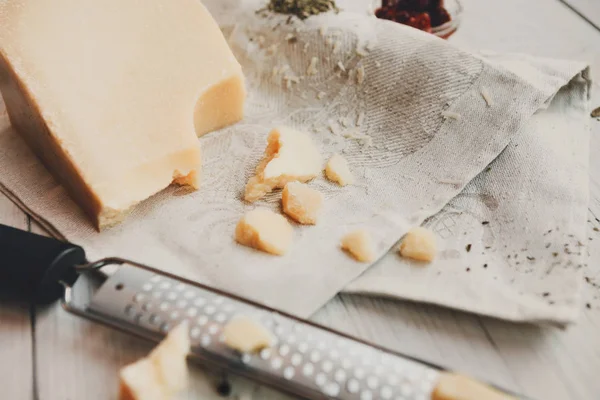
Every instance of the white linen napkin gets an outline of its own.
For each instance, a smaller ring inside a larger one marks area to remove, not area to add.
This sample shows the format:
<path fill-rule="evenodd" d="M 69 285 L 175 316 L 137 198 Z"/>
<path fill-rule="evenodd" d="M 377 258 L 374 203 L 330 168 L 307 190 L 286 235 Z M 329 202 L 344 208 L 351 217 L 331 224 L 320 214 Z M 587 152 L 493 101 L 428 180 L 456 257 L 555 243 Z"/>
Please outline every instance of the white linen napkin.
<path fill-rule="evenodd" d="M 171 187 L 141 204 L 123 224 L 99 234 L 11 128 L 5 112 L 0 112 L 0 188 L 54 235 L 82 245 L 92 259 L 110 256 L 129 258 L 306 317 L 342 290 L 385 295 L 430 302 L 509 319 L 569 322 L 574 319 L 579 277 L 576 269 L 565 265 L 551 267 L 555 259 L 547 257 L 545 245 L 562 246 L 559 234 L 537 240 L 535 235 L 560 225 L 560 234 L 573 235 L 573 242 L 583 241 L 586 202 L 585 179 L 587 149 L 568 140 L 564 130 L 585 140 L 587 131 L 580 114 L 588 103 L 584 64 L 497 55 L 490 58 L 467 53 L 431 35 L 387 21 L 352 12 L 322 15 L 300 22 L 281 16 L 262 17 L 255 14 L 257 2 L 243 2 L 231 9 L 231 2 L 213 3 L 211 9 L 222 25 L 246 74 L 249 93 L 246 116 L 241 123 L 200 138 L 204 160 L 201 189 L 193 194 Z M 257 204 L 247 205 L 240 199 L 245 184 L 263 153 L 269 129 L 283 123 L 311 133 L 326 157 L 338 151 L 348 159 L 357 179 L 356 185 L 341 188 L 319 177 L 311 185 L 326 194 L 325 210 L 317 227 L 296 227 L 293 248 L 285 257 L 274 257 L 237 245 L 233 239 L 235 225 L 244 212 L 258 206 L 279 209 L 280 193 L 274 193 Z M 482 239 L 480 229 L 466 229 L 472 253 L 462 255 L 463 238 L 449 240 L 439 260 L 429 267 L 416 267 L 398 259 L 393 247 L 409 228 L 427 220 L 442 235 L 445 218 L 456 207 L 474 215 L 470 223 L 455 219 L 460 226 L 485 219 L 494 236 L 493 243 Z M 381 261 L 364 276 L 370 265 L 358 263 L 339 249 L 340 238 L 348 231 L 360 227 L 372 232 Z M 518 268 L 506 257 L 522 245 L 529 250 L 518 257 L 536 257 Z M 314 57 L 317 61 L 314 76 L 307 71 Z M 509 146 L 488 172 L 481 172 Z M 579 263 L 561 254 L 560 261 Z M 469 192 L 476 200 L 468 205 Z M 479 209 L 483 203 L 494 210 Z"/>

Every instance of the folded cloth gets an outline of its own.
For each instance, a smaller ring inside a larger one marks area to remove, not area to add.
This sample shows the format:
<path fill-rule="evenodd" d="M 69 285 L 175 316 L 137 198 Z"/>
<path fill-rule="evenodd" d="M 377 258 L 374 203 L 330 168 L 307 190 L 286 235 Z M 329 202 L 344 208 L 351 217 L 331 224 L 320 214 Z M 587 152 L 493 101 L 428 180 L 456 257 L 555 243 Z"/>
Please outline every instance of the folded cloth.
<path fill-rule="evenodd" d="M 517 319 L 514 312 L 499 312 L 507 296 L 490 295 L 489 286 L 494 284 L 491 271 L 498 271 L 498 293 L 528 291 L 529 296 L 512 297 L 511 308 L 521 299 L 533 302 L 538 289 L 545 286 L 511 278 L 516 268 L 503 257 L 504 248 L 495 248 L 497 257 L 488 263 L 491 276 L 459 273 L 455 262 L 448 268 L 455 276 L 445 282 L 456 287 L 437 297 L 424 295 L 429 289 L 442 265 L 422 270 L 396 260 L 393 250 L 372 273 L 403 281 L 403 286 L 370 285 L 370 273 L 355 281 L 371 265 L 358 263 L 340 249 L 340 240 L 346 232 L 360 227 L 372 233 L 378 256 L 383 258 L 408 229 L 439 213 L 518 136 L 520 141 L 536 123 L 535 113 L 546 107 L 561 128 L 567 124 L 584 136 L 576 107 L 585 105 L 586 95 L 576 83 L 585 66 L 578 63 L 560 63 L 523 58 L 511 66 L 516 57 L 496 56 L 491 60 L 459 50 L 443 40 L 399 24 L 352 12 L 332 13 L 309 18 L 303 22 L 280 15 L 261 16 L 255 13 L 261 2 L 242 2 L 237 8 L 226 8 L 230 43 L 245 71 L 249 92 L 245 121 L 201 138 L 204 161 L 201 190 L 190 194 L 171 187 L 141 204 L 124 223 L 99 234 L 11 128 L 4 111 L 0 120 L 0 188 L 53 234 L 84 246 L 91 260 L 111 255 L 129 258 L 303 316 L 308 316 L 352 282 L 348 290 L 430 301 L 481 313 Z M 310 133 L 326 157 L 338 152 L 346 157 L 357 179 L 353 186 L 339 187 L 320 177 L 310 184 L 325 194 L 325 208 L 317 226 L 296 226 L 292 250 L 284 257 L 270 256 L 234 243 L 235 224 L 246 211 L 258 206 L 279 210 L 280 193 L 271 194 L 256 204 L 245 204 L 241 198 L 244 186 L 264 152 L 268 131 L 276 125 L 289 125 Z M 585 197 L 573 160 L 586 158 L 585 154 L 574 154 L 559 145 L 555 171 L 565 176 L 552 187 L 537 183 L 518 195 L 542 198 L 552 189 L 562 197 L 540 212 L 552 213 L 543 224 L 531 225 L 525 219 L 522 226 L 536 232 L 560 221 L 570 221 L 563 229 L 581 241 L 579 220 Z M 563 303 L 551 314 L 542 296 L 536 310 L 547 319 L 566 320 L 573 307 Z M 533 165 L 519 150 L 519 157 L 511 156 L 504 173 L 506 179 Z M 499 244 L 518 242 L 517 238 L 497 236 L 515 234 L 515 227 L 498 220 L 492 228 Z M 489 195 L 501 208 L 521 206 L 517 198 L 510 199 L 509 187 L 506 193 Z M 553 282 L 568 275 L 570 283 L 576 280 L 576 271 L 562 267 L 549 270 Z M 561 90 L 572 102 L 547 103 Z M 451 294 L 468 290 L 478 292 L 454 301 Z M 538 252 L 530 254 L 540 259 L 530 267 L 547 268 Z M 577 288 L 572 285 L 561 292 L 573 298 Z M 479 276 L 484 284 L 465 284 Z M 426 280 L 416 275 L 436 271 Z M 439 258 L 450 263 L 453 252 Z M 421 288 L 418 296 L 409 279 Z M 409 271 L 397 275 L 393 268 Z"/>

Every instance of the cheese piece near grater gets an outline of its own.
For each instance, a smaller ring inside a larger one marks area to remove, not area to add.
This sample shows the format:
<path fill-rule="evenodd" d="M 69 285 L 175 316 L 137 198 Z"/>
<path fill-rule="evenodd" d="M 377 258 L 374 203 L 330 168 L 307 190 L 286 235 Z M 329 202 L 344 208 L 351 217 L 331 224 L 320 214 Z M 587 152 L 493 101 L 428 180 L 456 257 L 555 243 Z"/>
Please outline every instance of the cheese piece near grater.
<path fill-rule="evenodd" d="M 232 318 L 223 328 L 223 333 L 224 343 L 229 347 L 242 353 L 255 353 L 265 348 L 271 347 L 274 342 L 274 338 L 272 334 L 258 322 L 251 318 L 246 316 L 240 315 Z"/>
<path fill-rule="evenodd" d="M 216 23 L 201 2 L 194 0 L 167 2 L 160 0 L 114 0 L 92 1 L 66 0 L 7 0 L 0 2 L 0 86 L 12 125 L 99 229 L 115 225 L 123 220 L 132 207 L 173 183 L 197 188 L 201 165 L 198 136 L 241 120 L 246 95 L 242 70 Z"/>
<path fill-rule="evenodd" d="M 186 389 L 188 382 L 188 372 L 186 358 L 190 350 L 190 341 L 187 322 L 183 322 L 170 332 L 164 340 L 145 358 L 123 368 L 120 372 L 120 400 L 160 400 L 169 399 Z"/>
<path fill-rule="evenodd" d="M 282 188 L 290 181 L 308 182 L 320 174 L 322 165 L 322 158 L 312 139 L 305 133 L 286 127 L 280 127 L 274 129 L 270 132 L 264 158 L 256 168 L 256 175 L 249 180 L 246 186 L 244 199 L 249 202 L 257 201 L 267 194 L 278 188 Z"/>

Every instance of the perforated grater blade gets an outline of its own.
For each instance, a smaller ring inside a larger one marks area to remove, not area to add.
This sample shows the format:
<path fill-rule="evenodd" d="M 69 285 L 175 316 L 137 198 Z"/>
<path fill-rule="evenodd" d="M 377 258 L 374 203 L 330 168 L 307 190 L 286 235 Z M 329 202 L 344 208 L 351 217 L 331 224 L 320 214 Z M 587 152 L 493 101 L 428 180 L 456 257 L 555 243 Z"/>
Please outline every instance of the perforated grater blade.
<path fill-rule="evenodd" d="M 118 270 L 107 278 L 94 293 L 87 296 L 75 287 L 66 289 L 64 306 L 69 311 L 157 342 L 175 326 L 185 320 L 189 321 L 191 344 L 191 358 L 238 374 L 301 397 L 313 399 L 329 398 L 366 400 L 379 399 L 429 400 L 440 374 L 437 369 L 342 334 L 256 304 L 130 261 L 118 259 L 108 259 L 85 266 L 87 270 L 112 265 L 119 265 Z M 255 354 L 241 354 L 224 345 L 222 333 L 225 324 L 233 317 L 239 315 L 250 316 L 272 332 L 276 340 L 274 345 Z"/>

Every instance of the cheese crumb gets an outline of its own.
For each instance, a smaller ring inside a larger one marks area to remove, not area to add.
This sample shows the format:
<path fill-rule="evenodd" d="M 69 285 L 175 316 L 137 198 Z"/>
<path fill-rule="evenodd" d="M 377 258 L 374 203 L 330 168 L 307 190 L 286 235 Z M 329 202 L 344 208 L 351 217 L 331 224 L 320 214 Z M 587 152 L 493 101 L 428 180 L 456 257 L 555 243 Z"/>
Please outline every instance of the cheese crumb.
<path fill-rule="evenodd" d="M 300 224 L 311 225 L 316 224 L 318 215 L 323 205 L 323 195 L 318 191 L 311 188 L 306 184 L 298 182 L 289 182 L 285 187 L 282 193 L 282 204 L 284 213 Z"/>
<path fill-rule="evenodd" d="M 417 227 L 410 230 L 403 239 L 400 248 L 400 254 L 404 257 L 420 261 L 430 262 L 434 259 L 437 251 L 436 240 L 435 235 L 428 229 L 421 227 Z"/>
<path fill-rule="evenodd" d="M 360 57 L 365 57 L 369 54 L 366 51 L 358 47 L 358 44 L 355 53 Z"/>
<path fill-rule="evenodd" d="M 293 33 L 289 33 L 285 36 L 285 40 L 288 41 L 294 38 L 295 38 L 295 35 Z"/>
<path fill-rule="evenodd" d="M 345 72 L 346 72 L 346 68 L 345 67 L 341 61 L 338 61 L 337 66 L 338 67 L 340 71 Z"/>
<path fill-rule="evenodd" d="M 493 101 L 487 90 L 487 88 L 483 87 L 481 89 L 481 94 L 486 103 L 488 107 L 492 107 L 493 105 Z"/>
<path fill-rule="evenodd" d="M 288 182 L 295 181 L 306 182 L 316 177 L 321 172 L 322 158 L 318 149 L 308 134 L 286 127 L 280 127 L 272 130 L 268 138 L 268 143 L 264 157 L 257 167 L 255 176 L 250 179 L 246 186 L 245 195 L 245 200 L 249 202 L 257 201 L 266 194 L 277 188 L 283 188 Z"/>
<path fill-rule="evenodd" d="M 364 81 L 365 77 L 365 72 L 364 65 L 363 67 L 362 65 L 357 68 L 356 73 L 357 83 L 360 85 L 362 85 Z"/>
<path fill-rule="evenodd" d="M 347 131 L 342 134 L 343 137 L 356 140 L 362 145 L 369 147 L 373 145 L 373 140 L 371 136 L 364 134 L 363 134 L 357 129 L 352 129 Z"/>
<path fill-rule="evenodd" d="M 267 209 L 258 208 L 249 212 L 238 222 L 235 233 L 235 237 L 237 242 L 245 246 L 251 247 L 261 251 L 276 255 L 284 255 L 288 250 L 291 244 L 293 235 L 293 231 L 292 227 L 284 217 Z"/>
<path fill-rule="evenodd" d="M 453 119 L 459 121 L 460 121 L 462 117 L 460 114 L 450 111 L 443 111 L 442 113 L 442 117 L 445 119 Z"/>
<path fill-rule="evenodd" d="M 461 375 L 450 373 L 442 373 L 435 388 L 431 398 L 433 400 L 467 400 L 471 399 L 484 400 L 516 400 L 515 397 L 502 393 L 491 387 L 467 377 Z"/>
<path fill-rule="evenodd" d="M 274 342 L 274 338 L 272 334 L 258 322 L 249 317 L 240 315 L 232 318 L 223 328 L 223 336 L 225 345 L 232 349 L 236 350 L 242 353 L 255 353 L 265 348 L 271 347 Z"/>
<path fill-rule="evenodd" d="M 120 374 L 120 400 L 140 400 L 172 398 L 186 389 L 188 382 L 188 372 L 186 358 L 190 350 L 190 341 L 188 331 L 189 327 L 186 320 L 172 330 L 160 344 L 146 357 L 121 369 Z"/>
<path fill-rule="evenodd" d="M 365 230 L 358 230 L 350 233 L 343 237 L 341 244 L 342 249 L 347 251 L 357 260 L 361 262 L 372 262 L 375 258 L 375 252 L 371 237 Z"/>
<path fill-rule="evenodd" d="M 334 154 L 327 163 L 325 171 L 327 178 L 332 181 L 337 183 L 341 186 L 345 186 L 354 183 L 354 178 L 349 168 L 347 160 L 338 154 Z"/>
<path fill-rule="evenodd" d="M 318 58 L 316 57 L 312 57 L 312 58 L 309 65 L 307 69 L 307 74 L 310 75 L 316 75 L 318 71 L 317 68 Z"/>

